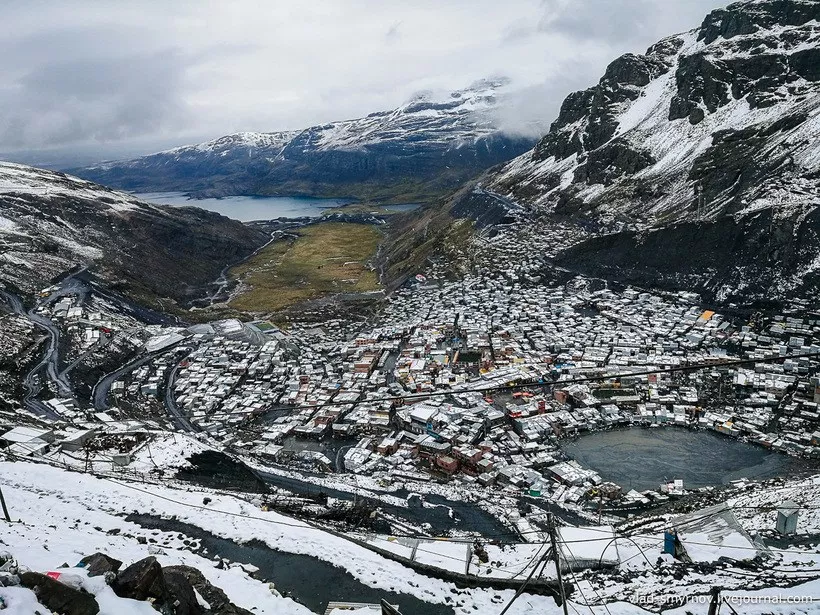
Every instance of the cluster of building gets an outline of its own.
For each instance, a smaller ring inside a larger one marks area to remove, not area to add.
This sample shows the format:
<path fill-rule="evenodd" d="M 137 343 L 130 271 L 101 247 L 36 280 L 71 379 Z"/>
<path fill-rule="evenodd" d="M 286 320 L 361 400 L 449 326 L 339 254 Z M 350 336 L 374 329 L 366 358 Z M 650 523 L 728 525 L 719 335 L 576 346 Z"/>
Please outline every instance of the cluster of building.
<path fill-rule="evenodd" d="M 467 275 L 463 281 L 401 289 L 385 309 L 379 325 L 343 339 L 331 324 L 251 339 L 214 330 L 192 334 L 171 358 L 177 374 L 169 380 L 175 404 L 192 422 L 249 454 L 282 461 L 283 444 L 292 439 L 344 438 L 352 444 L 342 458 L 345 472 L 423 479 L 459 475 L 464 481 L 526 489 L 565 501 L 577 501 L 602 482 L 599 475 L 566 459 L 560 441 L 587 431 L 632 425 L 672 425 L 709 429 L 797 455 L 816 456 L 820 453 L 820 382 L 815 375 L 819 361 L 810 354 L 820 353 L 820 320 L 786 316 L 751 322 L 733 320 L 699 306 L 695 295 L 684 292 L 664 295 L 630 289 L 615 291 L 585 278 L 552 288 L 524 280 L 514 271 L 502 276 Z M 603 485 L 609 498 L 623 495 L 617 486 Z M 318 466 L 333 467 L 326 455 L 313 455 Z M 522 382 L 532 386 L 512 393 L 504 388 Z M 731 360 L 751 360 L 742 365 L 724 365 Z M 782 361 L 753 362 L 790 355 Z M 703 369 L 675 371 L 695 364 Z M 154 376 L 158 385 L 169 375 Z"/>
<path fill-rule="evenodd" d="M 624 495 L 617 485 L 603 484 L 600 475 L 566 458 L 560 441 L 587 431 L 634 425 L 672 425 L 708 429 L 794 455 L 820 457 L 820 362 L 820 321 L 806 307 L 795 314 L 747 319 L 729 318 L 700 306 L 697 295 L 610 288 L 604 281 L 577 277 L 560 284 L 546 283 L 537 257 L 509 258 L 502 267 L 479 263 L 457 281 L 430 283 L 422 277 L 389 297 L 376 325 L 363 325 L 353 333 L 347 320 L 328 320 L 320 326 L 295 323 L 285 332 L 267 322 L 222 321 L 181 329 L 156 326 L 144 347 L 150 358 L 124 373 L 110 388 L 115 397 L 155 399 L 182 428 L 202 431 L 244 453 L 279 462 L 294 459 L 289 441 L 343 439 L 347 451 L 335 461 L 312 450 L 298 457 L 320 467 L 401 480 L 451 479 L 528 491 L 574 503 L 594 491 L 615 499 Z M 71 330 L 93 330 L 110 337 L 126 328 L 67 295 L 48 307 L 50 317 Z M 520 246 L 520 240 L 502 232 L 482 247 L 487 259 Z M 61 415 L 76 412 L 76 408 L 60 407 Z"/>

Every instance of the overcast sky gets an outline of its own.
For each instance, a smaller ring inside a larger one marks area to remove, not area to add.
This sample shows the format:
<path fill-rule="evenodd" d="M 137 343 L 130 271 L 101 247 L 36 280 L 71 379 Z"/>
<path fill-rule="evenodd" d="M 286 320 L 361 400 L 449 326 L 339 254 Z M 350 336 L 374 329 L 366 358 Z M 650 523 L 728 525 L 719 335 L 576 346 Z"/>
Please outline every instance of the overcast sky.
<path fill-rule="evenodd" d="M 243 130 L 264 131 L 294 129 L 396 107 L 419 90 L 450 91 L 487 76 L 508 76 L 515 93 L 502 120 L 510 130 L 544 130 L 567 92 L 594 84 L 610 60 L 627 51 L 642 52 L 659 38 L 695 27 L 720 0 L 326 0 L 136 1 L 65 1 L 7 0 L 0 9 L 0 109 L 0 152 L 46 149 L 93 151 L 103 157 L 113 151 L 146 152 Z"/>

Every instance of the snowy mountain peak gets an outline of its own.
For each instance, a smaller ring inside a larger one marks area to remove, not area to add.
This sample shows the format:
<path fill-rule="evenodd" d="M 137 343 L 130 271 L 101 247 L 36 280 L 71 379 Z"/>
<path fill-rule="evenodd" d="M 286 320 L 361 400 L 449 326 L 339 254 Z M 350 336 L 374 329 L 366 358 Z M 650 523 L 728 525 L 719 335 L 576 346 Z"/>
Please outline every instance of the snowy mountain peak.
<path fill-rule="evenodd" d="M 163 154 L 182 154 L 193 149 L 199 152 L 207 152 L 218 153 L 233 147 L 271 148 L 282 147 L 300 132 L 298 131 L 284 131 L 271 133 L 249 132 L 241 132 L 228 135 L 203 143 L 179 147 L 164 151 Z"/>
<path fill-rule="evenodd" d="M 183 190 L 202 195 L 221 196 L 231 194 L 296 194 L 369 198 L 375 193 L 379 199 L 422 201 L 454 190 L 464 181 L 493 165 L 508 160 L 532 147 L 534 139 L 502 135 L 490 112 L 498 103 L 498 95 L 509 83 L 503 78 L 478 80 L 465 89 L 443 93 L 421 92 L 394 109 L 370 114 L 360 118 L 331 122 L 302 130 L 266 133 L 248 132 L 232 134 L 204 143 L 176 148 L 133 160 L 107 163 L 73 171 L 84 177 L 112 186 L 140 191 Z"/>

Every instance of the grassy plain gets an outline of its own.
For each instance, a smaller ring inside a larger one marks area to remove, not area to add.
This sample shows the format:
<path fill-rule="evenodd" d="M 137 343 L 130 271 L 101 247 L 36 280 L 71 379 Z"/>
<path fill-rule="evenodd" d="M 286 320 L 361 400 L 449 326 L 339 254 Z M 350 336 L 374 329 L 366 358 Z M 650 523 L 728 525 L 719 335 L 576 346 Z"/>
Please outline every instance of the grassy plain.
<path fill-rule="evenodd" d="M 326 222 L 300 228 L 297 232 L 299 236 L 274 242 L 246 261 L 230 270 L 230 275 L 241 282 L 245 290 L 230 302 L 230 307 L 244 312 L 276 312 L 305 301 L 336 293 L 352 293 L 372 291 L 381 289 L 376 273 L 369 268 L 368 261 L 373 257 L 382 238 L 380 231 L 372 225 L 334 222 Z"/>

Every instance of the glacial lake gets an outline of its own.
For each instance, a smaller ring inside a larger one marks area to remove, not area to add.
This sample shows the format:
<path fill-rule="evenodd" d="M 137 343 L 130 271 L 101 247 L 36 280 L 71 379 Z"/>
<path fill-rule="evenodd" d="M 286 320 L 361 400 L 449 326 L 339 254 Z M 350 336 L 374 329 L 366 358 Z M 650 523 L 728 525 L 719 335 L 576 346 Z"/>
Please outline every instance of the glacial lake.
<path fill-rule="evenodd" d="M 269 220 L 277 218 L 319 217 L 327 210 L 354 203 L 353 199 L 286 196 L 255 197 L 251 196 L 230 196 L 219 198 L 191 199 L 183 192 L 153 192 L 151 193 L 132 193 L 135 197 L 148 202 L 176 206 L 192 206 L 216 212 L 228 217 L 244 222 L 259 220 Z M 382 209 L 398 212 L 412 211 L 420 206 L 415 203 L 383 205 Z"/>
<path fill-rule="evenodd" d="M 319 217 L 327 210 L 355 202 L 350 199 L 324 199 L 305 197 L 287 197 L 273 196 L 269 197 L 231 196 L 220 198 L 190 199 L 182 192 L 156 192 L 152 193 L 134 193 L 134 196 L 148 202 L 176 206 L 192 206 L 216 212 L 228 217 L 245 222 L 256 220 L 268 220 L 281 217 Z"/>
<path fill-rule="evenodd" d="M 657 489 L 660 484 L 676 479 L 683 479 L 685 489 L 725 484 L 740 478 L 761 479 L 790 474 L 807 466 L 806 462 L 780 453 L 704 430 L 695 431 L 678 427 L 667 426 L 656 428 L 635 428 L 589 433 L 563 446 L 564 452 L 584 467 L 595 470 L 606 481 L 615 482 L 625 490 L 634 489 L 638 490 Z"/>

